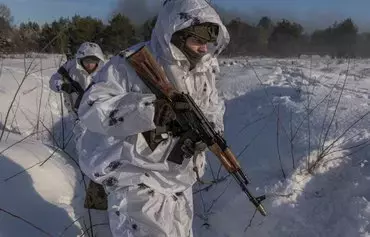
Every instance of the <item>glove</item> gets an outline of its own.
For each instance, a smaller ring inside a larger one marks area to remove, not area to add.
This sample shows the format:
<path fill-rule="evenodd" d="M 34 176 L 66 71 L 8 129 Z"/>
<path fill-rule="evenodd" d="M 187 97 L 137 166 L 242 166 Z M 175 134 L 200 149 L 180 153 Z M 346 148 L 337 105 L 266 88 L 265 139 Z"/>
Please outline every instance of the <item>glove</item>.
<path fill-rule="evenodd" d="M 183 143 L 181 147 L 181 149 L 184 153 L 185 157 L 189 158 L 195 155 L 205 151 L 207 147 L 207 146 L 204 142 L 200 141 L 196 142 L 191 141 L 191 139 L 186 139 Z"/>
<path fill-rule="evenodd" d="M 76 87 L 78 83 L 74 81 L 72 83 L 70 82 L 66 82 L 62 83 L 61 88 L 61 90 L 67 93 L 67 94 L 76 93 L 78 92 L 77 87 Z"/>
<path fill-rule="evenodd" d="M 171 106 L 167 101 L 163 99 L 160 99 L 154 102 L 155 106 L 154 124 L 159 127 L 162 127 L 166 125 L 172 121 L 176 119 L 176 114 L 171 107 Z"/>

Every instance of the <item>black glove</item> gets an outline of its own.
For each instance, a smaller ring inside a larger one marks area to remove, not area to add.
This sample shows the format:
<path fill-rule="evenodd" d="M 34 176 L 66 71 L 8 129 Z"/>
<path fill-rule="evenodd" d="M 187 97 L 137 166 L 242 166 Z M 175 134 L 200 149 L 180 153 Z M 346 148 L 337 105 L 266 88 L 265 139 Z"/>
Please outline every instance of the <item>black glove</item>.
<path fill-rule="evenodd" d="M 72 83 L 70 82 L 64 82 L 61 86 L 61 90 L 67 93 L 67 94 L 76 93 L 79 91 L 77 89 L 79 85 L 77 82 L 73 81 Z"/>
<path fill-rule="evenodd" d="M 167 101 L 163 99 L 159 99 L 154 102 L 155 106 L 154 124 L 159 127 L 165 126 L 166 125 L 172 121 L 176 119 L 176 114 L 171 107 L 171 106 Z"/>
<path fill-rule="evenodd" d="M 181 146 L 181 150 L 184 152 L 185 156 L 185 157 L 189 158 L 206 150 L 207 146 L 204 142 L 200 141 L 196 142 L 191 141 L 191 139 L 186 139 Z"/>

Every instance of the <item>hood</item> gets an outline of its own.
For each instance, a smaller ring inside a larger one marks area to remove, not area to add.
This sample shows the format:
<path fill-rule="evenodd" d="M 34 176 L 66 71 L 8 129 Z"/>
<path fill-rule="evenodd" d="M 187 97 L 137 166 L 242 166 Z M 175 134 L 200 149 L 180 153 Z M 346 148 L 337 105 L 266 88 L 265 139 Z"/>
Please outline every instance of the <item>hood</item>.
<path fill-rule="evenodd" d="M 88 56 L 94 56 L 101 60 L 100 61 L 97 69 L 95 72 L 99 70 L 105 63 L 105 58 L 103 53 L 99 45 L 95 43 L 89 42 L 85 42 L 83 43 L 82 43 L 78 50 L 76 54 L 76 59 L 77 68 L 80 70 L 84 71 L 84 69 L 82 65 L 81 64 L 81 59 Z"/>
<path fill-rule="evenodd" d="M 209 52 L 215 56 L 216 56 L 222 52 L 228 44 L 230 39 L 229 34 L 226 28 L 223 24 L 219 16 L 211 5 L 206 0 L 166 0 L 163 4 L 158 16 L 157 21 L 152 33 L 151 41 L 151 45 L 157 56 L 171 62 L 176 61 L 187 60 L 184 54 L 170 42 L 173 34 L 180 30 L 195 24 L 210 22 L 219 25 L 219 34 L 214 49 Z"/>
<path fill-rule="evenodd" d="M 80 60 L 81 59 L 88 56 L 94 56 L 98 58 L 102 61 L 105 61 L 105 58 L 101 49 L 99 45 L 95 43 L 87 42 L 83 42 L 85 43 L 82 43 L 78 50 L 76 54 L 76 59 Z"/>

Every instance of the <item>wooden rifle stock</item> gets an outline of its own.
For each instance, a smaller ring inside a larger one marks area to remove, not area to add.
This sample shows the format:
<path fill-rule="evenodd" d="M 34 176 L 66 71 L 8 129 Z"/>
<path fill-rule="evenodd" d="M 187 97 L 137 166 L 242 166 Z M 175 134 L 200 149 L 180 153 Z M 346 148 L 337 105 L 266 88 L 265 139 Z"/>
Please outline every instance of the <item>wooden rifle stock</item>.
<path fill-rule="evenodd" d="M 126 59 L 131 63 L 131 65 L 135 70 L 139 76 L 143 81 L 153 92 L 157 97 L 160 93 L 168 99 L 171 100 L 171 96 L 175 91 L 171 84 L 168 80 L 163 70 L 155 60 L 152 55 L 146 47 L 144 47 L 139 50 L 133 54 Z"/>

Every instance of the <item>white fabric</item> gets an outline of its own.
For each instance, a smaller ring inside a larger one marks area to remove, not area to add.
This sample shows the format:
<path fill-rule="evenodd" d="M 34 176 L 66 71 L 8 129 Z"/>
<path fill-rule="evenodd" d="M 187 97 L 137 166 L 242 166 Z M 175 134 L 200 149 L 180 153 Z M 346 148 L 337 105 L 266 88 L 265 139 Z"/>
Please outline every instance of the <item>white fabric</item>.
<path fill-rule="evenodd" d="M 155 150 L 151 151 L 141 133 L 156 128 L 153 122 L 154 112 L 153 102 L 155 97 L 126 61 L 125 57 L 141 46 L 141 44 L 133 47 L 114 57 L 99 71 L 94 79 L 95 83 L 85 94 L 78 112 L 81 120 L 88 129 L 84 133 L 78 144 L 80 165 L 84 173 L 97 183 L 102 183 L 109 195 L 109 210 L 111 230 L 115 237 L 140 237 L 144 236 L 159 237 L 185 237 L 192 236 L 191 230 L 193 214 L 191 189 L 196 180 L 196 174 L 192 169 L 197 166 L 201 177 L 204 172 L 205 154 L 201 153 L 193 163 L 194 159 L 185 159 L 182 165 L 178 165 L 166 160 L 170 152 L 178 139 L 171 137 L 159 144 Z M 176 86 L 178 90 L 190 93 L 202 110 L 211 121 L 216 123 L 218 129 L 223 130 L 224 103 L 219 99 L 215 85 L 215 73 L 219 72 L 216 56 L 228 44 L 229 36 L 219 17 L 211 6 L 203 0 L 170 0 L 164 5 L 158 17 L 157 23 L 153 31 L 152 38 L 147 44 L 157 60 L 163 67 L 170 81 Z M 184 55 L 173 46 L 170 42 L 171 35 L 176 31 L 191 25 L 194 19 L 198 22 L 213 22 L 219 24 L 221 28 L 217 44 L 216 51 L 206 55 L 196 68 L 189 72 L 189 64 Z M 143 184 L 149 187 L 141 190 L 139 186 Z M 182 194 L 177 198 L 176 193 Z"/>
<path fill-rule="evenodd" d="M 86 89 L 91 82 L 92 78 L 96 73 L 97 71 L 101 69 L 105 62 L 104 56 L 101 49 L 98 45 L 93 43 L 85 42 L 79 48 L 76 58 L 68 61 L 62 66 L 66 69 L 72 79 L 80 84 L 83 89 Z M 54 92 L 63 93 L 64 104 L 67 109 L 69 114 L 75 119 L 77 118 L 77 114 L 74 110 L 74 106 L 77 98 L 78 97 L 77 93 L 68 94 L 62 91 L 61 90 L 61 86 L 64 82 L 64 77 L 57 72 L 52 75 L 49 81 L 49 86 Z M 91 75 L 81 66 L 80 61 L 82 55 L 89 56 L 95 56 L 100 59 L 100 62 L 97 69 Z"/>
<path fill-rule="evenodd" d="M 113 192 L 109 197 L 108 203 L 111 207 L 109 210 L 109 220 L 112 234 L 116 237 L 139 236 L 174 236 L 192 236 L 191 227 L 192 223 L 193 209 L 192 190 L 190 188 L 180 195 L 168 195 L 162 194 L 150 188 L 143 188 L 136 186 L 121 188 L 119 192 Z"/>
<path fill-rule="evenodd" d="M 95 43 L 89 42 L 85 42 L 81 44 L 76 54 L 76 58 L 79 59 L 81 59 L 88 56 L 94 56 L 98 58 L 102 61 L 105 61 L 105 58 L 101 49 L 99 45 Z"/>

